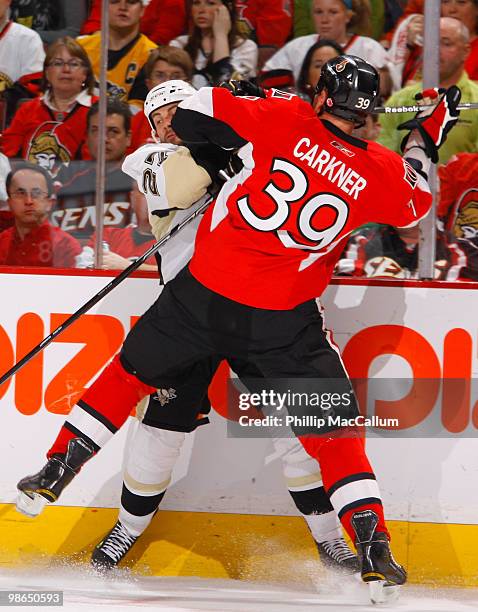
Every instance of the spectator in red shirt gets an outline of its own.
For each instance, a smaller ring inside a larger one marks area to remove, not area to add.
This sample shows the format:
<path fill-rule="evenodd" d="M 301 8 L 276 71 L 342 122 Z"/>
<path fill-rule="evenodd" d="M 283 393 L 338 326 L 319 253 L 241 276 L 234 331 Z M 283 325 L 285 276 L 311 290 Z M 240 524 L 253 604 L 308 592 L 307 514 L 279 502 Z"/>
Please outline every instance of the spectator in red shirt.
<path fill-rule="evenodd" d="M 187 29 L 186 4 L 185 0 L 151 0 L 146 8 L 141 21 L 141 32 L 159 45 L 167 45 L 174 38 L 184 33 Z"/>
<path fill-rule="evenodd" d="M 454 257 L 447 276 L 447 280 L 478 281 L 478 153 L 461 153 L 451 158 L 447 164 L 439 168 L 440 186 L 440 200 L 437 212 L 446 233 L 449 248 Z"/>
<path fill-rule="evenodd" d="M 103 232 L 103 269 L 124 269 L 145 252 L 156 242 L 152 234 L 146 200 L 143 194 L 135 187 L 130 195 L 137 222 L 125 228 L 105 228 Z M 94 267 L 94 247 L 96 238 L 94 233 L 88 244 L 77 259 L 77 267 L 84 268 Z M 153 255 L 140 266 L 138 270 L 157 272 L 158 266 Z"/>
<path fill-rule="evenodd" d="M 141 19 L 140 31 L 150 39 L 158 44 L 168 44 L 170 40 L 184 33 L 187 25 L 185 0 L 150 0 Z M 93 34 L 101 29 L 101 0 L 92 0 L 89 15 L 81 30 L 81 34 Z"/>
<path fill-rule="evenodd" d="M 66 37 L 59 39 L 48 48 L 44 64 L 42 87 L 45 93 L 40 98 L 36 98 L 23 104 L 17 111 L 10 126 L 3 132 L 0 142 L 0 151 L 9 158 L 20 157 L 44 167 L 54 176 L 61 166 L 81 157 L 86 135 L 86 119 L 88 111 L 93 101 L 92 94 L 95 82 L 91 65 L 87 55 L 81 46 L 72 38 Z"/>
<path fill-rule="evenodd" d="M 169 80 L 183 80 L 189 83 L 192 79 L 193 65 L 192 60 L 187 52 L 182 49 L 170 46 L 162 46 L 157 49 L 153 50 L 145 66 L 146 83 L 149 90 L 158 85 Z M 132 130 L 132 141 L 127 153 L 131 153 L 144 144 L 153 141 L 151 137 L 151 125 L 143 112 L 134 115 L 131 126 Z"/>
<path fill-rule="evenodd" d="M 84 35 L 93 34 L 101 29 L 101 0 L 89 0 L 89 9 L 88 16 L 87 20 L 83 24 L 81 30 L 81 34 Z"/>
<path fill-rule="evenodd" d="M 15 266 L 70 267 L 75 267 L 75 257 L 80 253 L 81 248 L 77 240 L 65 232 L 51 225 L 48 218 L 52 204 L 53 186 L 49 173 L 41 167 L 24 163 L 11 171 L 7 177 L 6 186 L 8 197 L 8 203 L 14 217 L 14 226 L 0 233 L 0 264 Z"/>

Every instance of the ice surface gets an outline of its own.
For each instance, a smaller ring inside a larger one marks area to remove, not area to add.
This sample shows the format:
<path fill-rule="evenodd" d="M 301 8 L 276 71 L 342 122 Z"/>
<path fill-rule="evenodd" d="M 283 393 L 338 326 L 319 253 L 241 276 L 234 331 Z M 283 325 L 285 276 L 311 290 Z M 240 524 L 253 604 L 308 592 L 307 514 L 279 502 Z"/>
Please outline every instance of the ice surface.
<path fill-rule="evenodd" d="M 315 592 L 284 586 L 269 585 L 253 582 L 196 578 L 156 577 L 139 576 L 127 570 L 117 570 L 109 577 L 101 577 L 88 567 L 82 565 L 77 567 L 53 566 L 47 569 L 28 569 L 16 570 L 4 569 L 0 570 L 0 591 L 11 590 L 62 590 L 64 594 L 64 607 L 39 607 L 21 606 L 19 610 L 113 611 L 118 612 L 153 609 L 164 611 L 283 612 L 366 612 L 389 609 L 399 612 L 470 612 L 478 610 L 478 591 L 473 589 L 436 589 L 411 585 L 403 588 L 399 602 L 390 606 L 375 606 L 368 603 L 368 588 L 354 578 L 321 580 Z"/>

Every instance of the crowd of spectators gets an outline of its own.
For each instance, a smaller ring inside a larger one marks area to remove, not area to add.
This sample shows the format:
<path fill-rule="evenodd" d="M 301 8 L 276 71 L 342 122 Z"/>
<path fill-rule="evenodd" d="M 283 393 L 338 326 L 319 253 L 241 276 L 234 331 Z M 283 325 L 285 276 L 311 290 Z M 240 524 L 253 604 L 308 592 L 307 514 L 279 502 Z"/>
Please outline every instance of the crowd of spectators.
<path fill-rule="evenodd" d="M 252 79 L 263 87 L 276 87 L 293 92 L 310 102 L 323 63 L 343 52 L 359 56 L 373 64 L 381 72 L 381 94 L 385 105 L 410 105 L 420 88 L 423 60 L 424 0 L 109 0 L 107 77 L 106 166 L 103 245 L 105 267 L 123 268 L 153 243 L 144 200 L 121 169 L 123 157 L 151 139 L 151 127 L 141 111 L 148 90 L 169 79 L 183 79 L 197 87 L 217 85 L 228 79 Z M 96 220 L 95 193 L 98 122 L 98 88 L 101 42 L 101 0 L 0 0 L 0 265 L 24 265 L 93 267 Z M 436 277 L 457 280 L 478 280 L 478 150 L 478 112 L 464 111 L 440 152 L 439 171 L 441 194 L 438 207 L 438 235 Z M 459 85 L 464 102 L 478 102 L 478 0 L 437 0 L 441 5 L 439 86 Z M 417 275 L 418 231 L 375 226 L 364 228 L 351 237 L 336 272 L 341 275 L 411 278 Z M 356 137 L 376 140 L 399 153 L 402 134 L 396 127 L 411 115 L 386 114 L 368 117 L 366 124 L 356 131 Z M 152 260 L 143 269 L 154 268 Z"/>

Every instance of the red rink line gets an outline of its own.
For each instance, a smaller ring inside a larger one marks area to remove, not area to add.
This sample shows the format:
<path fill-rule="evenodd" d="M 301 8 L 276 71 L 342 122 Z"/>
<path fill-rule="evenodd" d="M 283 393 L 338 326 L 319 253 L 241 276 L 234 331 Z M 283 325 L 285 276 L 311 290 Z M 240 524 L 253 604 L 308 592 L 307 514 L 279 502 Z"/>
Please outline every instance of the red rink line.
<path fill-rule="evenodd" d="M 16 267 L 10 266 L 0 266 L 0 274 L 15 274 L 38 275 L 71 276 L 102 277 L 106 277 L 113 278 L 120 274 L 123 270 L 98 270 L 67 268 Z M 155 272 L 136 271 L 129 275 L 133 278 L 150 278 L 158 280 L 158 274 Z"/>

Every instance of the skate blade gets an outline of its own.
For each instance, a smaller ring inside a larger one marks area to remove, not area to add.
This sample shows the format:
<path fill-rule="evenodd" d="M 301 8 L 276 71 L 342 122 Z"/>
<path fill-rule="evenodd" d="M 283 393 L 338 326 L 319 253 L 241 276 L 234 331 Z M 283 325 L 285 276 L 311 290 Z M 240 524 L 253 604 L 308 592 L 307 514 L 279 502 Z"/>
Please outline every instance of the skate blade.
<path fill-rule="evenodd" d="M 27 495 L 24 491 L 19 491 L 16 502 L 16 510 L 21 513 L 29 517 L 33 518 L 39 515 L 43 510 L 47 502 L 45 498 L 38 494 L 33 492 Z"/>
<path fill-rule="evenodd" d="M 400 593 L 400 586 L 396 585 L 390 584 L 383 580 L 368 582 L 370 599 L 373 604 L 390 604 L 397 601 Z"/>

